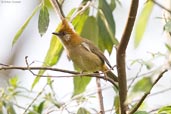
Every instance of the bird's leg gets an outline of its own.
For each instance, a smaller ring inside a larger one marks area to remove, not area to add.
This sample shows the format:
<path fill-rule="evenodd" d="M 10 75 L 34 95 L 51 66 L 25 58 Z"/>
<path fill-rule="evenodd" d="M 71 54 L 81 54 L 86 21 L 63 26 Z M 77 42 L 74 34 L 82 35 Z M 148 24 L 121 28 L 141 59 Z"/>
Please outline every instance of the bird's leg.
<path fill-rule="evenodd" d="M 108 79 L 106 72 L 104 72 L 104 80 L 108 81 L 107 80 L 107 77 Z"/>
<path fill-rule="evenodd" d="M 80 71 L 81 77 L 80 75 L 81 79 L 83 75 L 81 74 L 84 74 L 85 71 L 83 70 Z"/>

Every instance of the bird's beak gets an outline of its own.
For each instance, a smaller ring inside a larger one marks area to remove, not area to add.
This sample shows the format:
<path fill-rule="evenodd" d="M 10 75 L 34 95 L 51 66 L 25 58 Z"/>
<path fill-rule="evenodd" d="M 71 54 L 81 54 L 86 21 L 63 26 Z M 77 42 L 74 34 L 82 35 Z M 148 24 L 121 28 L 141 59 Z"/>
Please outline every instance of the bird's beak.
<path fill-rule="evenodd" d="M 56 32 L 51 33 L 58 36 L 61 36 L 61 34 Z"/>

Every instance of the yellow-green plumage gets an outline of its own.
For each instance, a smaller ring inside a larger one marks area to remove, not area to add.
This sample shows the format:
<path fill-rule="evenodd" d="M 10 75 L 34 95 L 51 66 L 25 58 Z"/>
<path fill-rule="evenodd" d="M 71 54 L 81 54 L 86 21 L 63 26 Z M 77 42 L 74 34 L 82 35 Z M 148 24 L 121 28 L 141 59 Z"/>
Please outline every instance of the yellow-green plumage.
<path fill-rule="evenodd" d="M 105 63 L 111 68 L 112 68 L 109 62 L 102 52 L 90 41 L 81 37 L 77 34 L 74 31 L 69 25 L 67 21 L 64 19 L 62 22 L 62 26 L 58 33 L 52 33 L 56 35 L 60 38 L 60 39 L 63 45 L 67 52 L 68 56 L 73 62 L 77 67 L 83 71 L 90 72 L 94 72 L 101 71 L 105 73 L 108 77 L 115 81 L 118 81 L 116 76 L 109 70 L 105 64 Z"/>

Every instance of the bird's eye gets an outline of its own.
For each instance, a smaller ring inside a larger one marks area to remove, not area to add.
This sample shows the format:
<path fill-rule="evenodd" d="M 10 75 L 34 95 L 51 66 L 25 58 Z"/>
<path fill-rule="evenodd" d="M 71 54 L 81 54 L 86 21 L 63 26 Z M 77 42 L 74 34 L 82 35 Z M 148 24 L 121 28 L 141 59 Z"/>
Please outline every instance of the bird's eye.
<path fill-rule="evenodd" d="M 63 30 L 61 33 L 62 36 L 65 36 L 66 34 L 65 30 L 64 32 Z"/>

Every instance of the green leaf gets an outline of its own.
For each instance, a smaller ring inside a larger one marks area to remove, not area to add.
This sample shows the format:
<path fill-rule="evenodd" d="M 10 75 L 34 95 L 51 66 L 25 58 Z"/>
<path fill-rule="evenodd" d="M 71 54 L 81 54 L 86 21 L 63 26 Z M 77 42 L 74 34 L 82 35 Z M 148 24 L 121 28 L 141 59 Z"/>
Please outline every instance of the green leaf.
<path fill-rule="evenodd" d="M 9 84 L 13 86 L 13 87 L 17 87 L 18 81 L 18 77 L 16 76 L 9 79 Z"/>
<path fill-rule="evenodd" d="M 110 8 L 112 12 L 116 7 L 116 0 L 110 0 Z"/>
<path fill-rule="evenodd" d="M 120 96 L 116 95 L 114 101 L 115 113 L 118 114 L 119 114 L 119 111 L 120 107 L 119 109 L 120 105 L 119 97 Z"/>
<path fill-rule="evenodd" d="M 82 107 L 80 107 L 77 112 L 77 114 L 90 114 L 90 112 L 84 108 Z"/>
<path fill-rule="evenodd" d="M 77 8 L 72 8 L 74 9 L 71 9 L 66 18 L 69 20 L 70 20 L 76 9 Z"/>
<path fill-rule="evenodd" d="M 12 104 L 10 103 L 9 102 L 6 106 L 7 112 L 7 114 L 16 114 L 16 113 Z"/>
<path fill-rule="evenodd" d="M 84 92 L 87 86 L 91 80 L 91 77 L 87 77 L 81 76 L 83 77 L 74 77 L 73 82 L 74 80 L 74 91 L 73 96 L 80 94 Z"/>
<path fill-rule="evenodd" d="M 148 112 L 144 111 L 138 111 L 133 114 L 150 114 Z"/>
<path fill-rule="evenodd" d="M 52 93 L 49 93 L 47 94 L 46 94 L 44 98 L 45 98 L 45 100 L 50 102 L 55 106 L 57 107 L 55 108 L 61 108 L 63 105 L 64 104 L 56 100 L 56 99 L 53 94 L 52 96 Z M 53 89 L 52 91 L 54 91 Z"/>
<path fill-rule="evenodd" d="M 157 114 L 171 114 L 171 106 L 163 106 L 165 107 L 160 108 Z"/>
<path fill-rule="evenodd" d="M 111 9 L 110 10 L 110 5 L 108 4 L 106 0 L 99 0 L 99 9 L 101 9 L 102 13 L 103 14 L 105 19 L 106 19 L 107 24 L 107 28 L 111 36 L 114 37 L 115 35 L 115 24 L 113 16 L 112 12 L 113 13 Z"/>
<path fill-rule="evenodd" d="M 93 43 L 97 45 L 98 43 L 98 26 L 96 20 L 96 18 L 92 16 L 91 16 L 87 18 L 82 29 L 81 36 L 90 40 L 93 42 L 95 42 Z"/>
<path fill-rule="evenodd" d="M 39 104 L 37 112 L 40 114 L 42 114 L 44 107 L 44 105 L 45 101 L 43 101 Z"/>
<path fill-rule="evenodd" d="M 49 8 L 53 8 L 49 0 L 44 0 L 44 4 Z"/>
<path fill-rule="evenodd" d="M 145 5 L 139 17 L 135 26 L 135 34 L 134 45 L 136 49 L 139 45 L 143 37 L 143 35 L 146 29 L 147 24 L 153 8 L 154 4 L 151 0 L 148 0 L 145 4 Z"/>
<path fill-rule="evenodd" d="M 75 18 L 74 19 L 72 22 L 73 25 L 78 34 L 80 34 L 82 31 L 84 24 L 88 17 L 89 11 L 89 10 L 88 8 L 85 12 L 79 15 Z"/>
<path fill-rule="evenodd" d="M 44 35 L 44 32 L 45 34 L 49 25 L 49 13 L 47 7 L 44 5 L 43 4 L 40 10 L 38 22 L 38 27 L 39 33 L 41 37 Z"/>
<path fill-rule="evenodd" d="M 171 52 L 171 46 L 170 45 L 166 43 L 165 45 L 169 52 Z"/>
<path fill-rule="evenodd" d="M 168 32 L 171 32 L 171 19 L 169 19 L 164 26 L 164 30 Z"/>
<path fill-rule="evenodd" d="M 58 61 L 62 53 L 63 49 L 63 47 L 61 43 L 57 37 L 53 35 L 52 34 L 51 43 L 50 41 L 50 46 L 46 55 L 46 57 L 45 57 L 43 66 L 51 66 L 55 65 Z M 35 78 L 33 83 L 32 84 L 32 90 L 36 84 L 37 84 L 40 79 L 40 76 L 44 74 L 45 70 L 40 70 L 38 73 L 39 76 L 38 76 Z M 56 30 L 56 32 L 59 30 L 60 24 Z"/>
<path fill-rule="evenodd" d="M 111 53 L 113 48 L 113 45 L 116 44 L 117 46 L 118 42 L 117 39 L 113 36 L 111 36 L 109 32 L 105 23 L 105 18 L 104 20 L 103 16 L 101 16 L 100 12 L 98 12 L 97 17 L 97 19 L 99 31 L 98 47 L 99 47 L 103 52 L 106 48 L 108 52 Z"/>
<path fill-rule="evenodd" d="M 25 29 L 32 18 L 36 13 L 38 10 L 40 6 L 38 5 L 33 11 L 30 17 L 26 20 L 22 26 L 17 32 L 14 37 L 12 42 L 12 46 L 15 44 L 23 32 L 24 30 Z"/>
<path fill-rule="evenodd" d="M 97 14 L 97 18 L 99 29 L 99 44 L 98 44 L 100 49 L 101 49 L 103 52 L 106 48 L 109 53 L 113 52 L 112 51 L 114 43 L 116 45 L 118 45 L 118 41 L 115 37 L 115 23 L 112 12 L 114 7 L 113 6 L 112 4 L 115 4 L 114 1 L 111 1 L 111 4 L 108 4 L 106 0 L 99 0 L 99 7 L 98 5 L 99 9 Z"/>
<path fill-rule="evenodd" d="M 132 92 L 149 92 L 152 86 L 152 82 L 151 77 L 145 77 L 143 78 L 137 82 L 136 83 L 133 87 Z"/>

